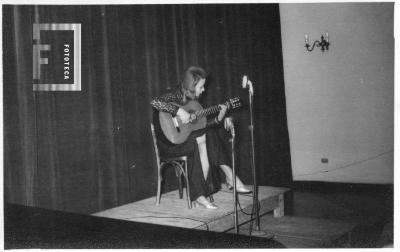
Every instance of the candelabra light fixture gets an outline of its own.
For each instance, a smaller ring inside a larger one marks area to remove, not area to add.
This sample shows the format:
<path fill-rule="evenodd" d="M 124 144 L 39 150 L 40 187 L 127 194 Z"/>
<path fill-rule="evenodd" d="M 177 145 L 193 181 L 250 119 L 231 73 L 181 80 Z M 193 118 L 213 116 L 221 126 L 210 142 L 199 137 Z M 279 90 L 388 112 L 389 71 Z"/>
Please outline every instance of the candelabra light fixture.
<path fill-rule="evenodd" d="M 313 51 L 315 46 L 320 47 L 321 47 L 321 51 L 324 52 L 325 50 L 329 50 L 329 44 L 330 46 L 329 37 L 328 31 L 325 35 L 321 35 L 321 40 L 315 40 L 312 45 L 311 47 L 309 43 L 309 38 L 308 34 L 305 34 L 305 46 L 308 52 L 309 50 L 309 52 Z"/>

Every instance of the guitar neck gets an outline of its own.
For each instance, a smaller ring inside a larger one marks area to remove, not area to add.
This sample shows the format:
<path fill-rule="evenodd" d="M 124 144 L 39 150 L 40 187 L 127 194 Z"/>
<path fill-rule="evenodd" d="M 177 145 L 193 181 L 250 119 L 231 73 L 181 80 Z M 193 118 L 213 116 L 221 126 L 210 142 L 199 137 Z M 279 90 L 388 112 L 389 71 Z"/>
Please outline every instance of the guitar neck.
<path fill-rule="evenodd" d="M 196 116 L 199 118 L 214 114 L 218 113 L 220 110 L 220 109 L 219 105 L 217 105 L 204 109 L 200 110 L 195 112 Z"/>

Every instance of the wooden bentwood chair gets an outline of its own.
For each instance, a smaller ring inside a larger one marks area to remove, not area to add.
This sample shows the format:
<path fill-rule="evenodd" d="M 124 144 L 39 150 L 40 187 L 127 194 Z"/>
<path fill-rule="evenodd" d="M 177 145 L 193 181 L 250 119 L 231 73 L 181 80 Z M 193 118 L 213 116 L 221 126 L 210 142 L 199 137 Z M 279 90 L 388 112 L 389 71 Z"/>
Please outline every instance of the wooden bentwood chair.
<path fill-rule="evenodd" d="M 171 166 L 175 168 L 175 172 L 178 179 L 179 189 L 179 198 L 181 199 L 183 198 L 183 194 L 182 175 L 185 179 L 187 200 L 188 204 L 188 208 L 191 209 L 192 207 L 190 196 L 189 183 L 187 169 L 187 156 L 171 157 L 167 158 L 161 157 L 158 149 L 155 131 L 153 123 L 151 123 L 151 129 L 154 147 L 156 156 L 157 168 L 157 181 L 158 179 L 157 190 L 156 205 L 160 204 L 162 185 L 163 178 L 162 175 L 163 168 Z"/>

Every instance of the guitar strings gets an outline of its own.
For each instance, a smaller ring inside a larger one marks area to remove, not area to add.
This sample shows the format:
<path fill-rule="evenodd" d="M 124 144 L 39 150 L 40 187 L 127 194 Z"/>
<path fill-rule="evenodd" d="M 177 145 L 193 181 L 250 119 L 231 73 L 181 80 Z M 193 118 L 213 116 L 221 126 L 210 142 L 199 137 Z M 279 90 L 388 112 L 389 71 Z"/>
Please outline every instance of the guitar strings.
<path fill-rule="evenodd" d="M 198 111 L 195 112 L 195 114 L 198 118 L 199 117 L 207 116 L 207 115 L 215 113 L 219 111 L 219 106 L 218 105 L 205 109 Z"/>

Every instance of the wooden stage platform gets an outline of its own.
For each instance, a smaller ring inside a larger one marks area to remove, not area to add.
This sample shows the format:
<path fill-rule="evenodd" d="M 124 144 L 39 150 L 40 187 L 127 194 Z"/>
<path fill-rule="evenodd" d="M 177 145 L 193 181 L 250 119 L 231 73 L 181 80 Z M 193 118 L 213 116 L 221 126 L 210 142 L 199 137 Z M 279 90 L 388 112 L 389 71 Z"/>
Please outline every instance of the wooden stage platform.
<path fill-rule="evenodd" d="M 162 194 L 160 206 L 155 206 L 155 197 L 148 198 L 140 201 L 134 202 L 114 208 L 92 214 L 96 216 L 132 221 L 171 226 L 220 232 L 230 231 L 234 226 L 233 193 L 225 188 L 213 195 L 215 203 L 219 209 L 211 210 L 200 207 L 188 209 L 185 193 L 183 198 L 179 199 L 178 190 Z M 284 193 L 290 189 L 277 187 L 259 186 L 260 216 L 268 212 L 274 211 L 273 217 L 280 217 L 284 216 Z M 238 216 L 239 224 L 243 224 L 251 221 L 252 201 L 253 201 L 252 194 L 239 194 L 238 199 L 240 206 L 238 204 Z"/>

